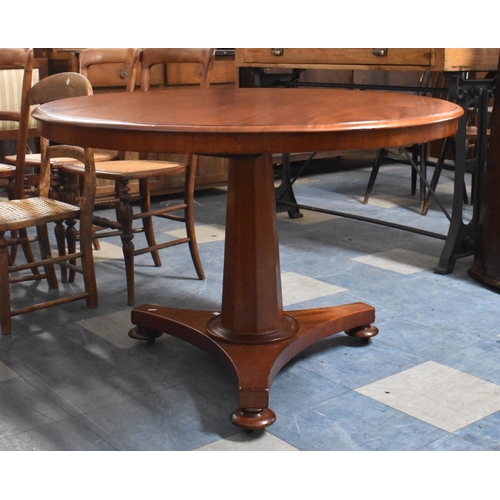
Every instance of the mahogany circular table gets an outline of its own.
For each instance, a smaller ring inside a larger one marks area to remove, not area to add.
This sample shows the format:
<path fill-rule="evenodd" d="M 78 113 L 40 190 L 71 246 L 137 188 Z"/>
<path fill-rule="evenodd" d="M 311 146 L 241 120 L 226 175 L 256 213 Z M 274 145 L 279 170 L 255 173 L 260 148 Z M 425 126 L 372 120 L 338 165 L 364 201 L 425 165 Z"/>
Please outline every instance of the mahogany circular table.
<path fill-rule="evenodd" d="M 281 368 L 291 359 L 313 343 L 339 332 L 365 339 L 377 334 L 374 308 L 364 303 L 354 303 L 341 306 L 283 312 L 278 243 L 276 228 L 272 153 L 366 149 L 399 146 L 443 138 L 454 134 L 463 111 L 458 105 L 442 100 L 397 93 L 323 89 L 261 89 L 212 87 L 208 89 L 181 89 L 121 94 L 104 94 L 63 100 L 41 105 L 34 113 L 41 135 L 57 142 L 109 149 L 149 152 L 192 153 L 229 157 L 229 163 L 223 287 L 221 312 L 169 308 L 164 305 L 146 304 L 132 309 L 131 320 L 136 327 L 129 333 L 132 337 L 151 341 L 164 333 L 179 337 L 206 351 L 231 367 L 238 381 L 239 407 L 231 415 L 232 423 L 248 430 L 263 428 L 273 423 L 277 417 L 268 406 L 270 386 Z"/>

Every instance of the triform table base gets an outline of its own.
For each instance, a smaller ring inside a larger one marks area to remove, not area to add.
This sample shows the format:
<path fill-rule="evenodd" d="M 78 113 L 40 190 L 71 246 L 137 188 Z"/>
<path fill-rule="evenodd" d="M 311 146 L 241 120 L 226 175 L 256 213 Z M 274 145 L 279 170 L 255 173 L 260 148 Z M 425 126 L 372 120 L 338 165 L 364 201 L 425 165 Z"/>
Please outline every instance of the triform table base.
<path fill-rule="evenodd" d="M 231 368 L 238 382 L 239 407 L 231 414 L 231 421 L 234 425 L 249 430 L 261 429 L 273 424 L 277 417 L 269 407 L 269 393 L 272 382 L 285 364 L 313 343 L 343 331 L 349 335 L 367 340 L 378 333 L 377 327 L 372 326 L 375 316 L 374 308 L 361 302 L 346 305 L 308 310 L 286 311 L 286 317 L 297 323 L 298 328 L 294 334 L 283 340 L 277 340 L 259 344 L 229 341 L 209 332 L 210 326 L 217 314 L 212 312 L 170 308 L 154 305 L 142 305 L 132 310 L 132 323 L 136 325 L 128 334 L 133 338 L 154 343 L 155 339 L 166 333 L 182 339 L 200 348 Z"/>

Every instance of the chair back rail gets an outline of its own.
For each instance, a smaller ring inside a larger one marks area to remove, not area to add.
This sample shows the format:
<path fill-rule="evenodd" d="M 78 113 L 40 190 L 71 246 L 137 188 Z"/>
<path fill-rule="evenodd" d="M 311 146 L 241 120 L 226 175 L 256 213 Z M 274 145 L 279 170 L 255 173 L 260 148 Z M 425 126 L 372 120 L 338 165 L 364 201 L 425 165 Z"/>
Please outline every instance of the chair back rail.
<path fill-rule="evenodd" d="M 10 49 L 0 49 L 0 70 L 22 70 L 22 82 L 20 90 L 17 86 L 13 87 L 6 85 L 1 88 L 1 92 L 5 97 L 5 101 L 13 102 L 11 96 L 15 97 L 14 101 L 18 104 L 18 109 L 5 109 L 5 114 L 0 115 L 0 119 L 8 121 L 13 121 L 18 122 L 16 154 L 16 164 L 14 188 L 11 192 L 11 197 L 18 198 L 22 198 L 24 185 L 25 173 L 25 162 L 30 116 L 30 107 L 28 101 L 28 94 L 32 84 L 34 57 L 33 48 L 14 48 Z M 2 137 L 0 130 L 0 138 Z"/>
<path fill-rule="evenodd" d="M 82 51 L 79 56 L 79 72 L 89 79 L 89 69 L 93 66 L 104 64 L 126 64 L 126 69 L 123 74 L 126 91 L 130 92 L 134 90 L 136 83 L 140 52 L 140 48 L 89 48 Z"/>
<path fill-rule="evenodd" d="M 166 72 L 168 70 L 168 64 L 185 63 L 192 63 L 200 65 L 200 87 L 209 87 L 211 74 L 215 57 L 215 48 L 147 48 L 142 50 L 141 55 L 141 90 L 146 91 L 150 90 L 151 72 L 151 68 L 158 64 L 163 64 L 167 66 Z"/>

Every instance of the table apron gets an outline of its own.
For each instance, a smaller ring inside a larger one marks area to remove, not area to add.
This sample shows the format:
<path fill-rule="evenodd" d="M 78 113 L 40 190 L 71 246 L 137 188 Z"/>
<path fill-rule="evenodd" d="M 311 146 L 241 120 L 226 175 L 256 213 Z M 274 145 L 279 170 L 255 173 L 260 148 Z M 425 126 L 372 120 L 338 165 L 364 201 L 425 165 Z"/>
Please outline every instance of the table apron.
<path fill-rule="evenodd" d="M 204 155 L 232 156 L 237 155 L 285 152 L 361 150 L 404 146 L 415 143 L 441 139 L 455 134 L 457 130 L 457 120 L 453 119 L 435 123 L 404 127 L 364 128 L 351 130 L 298 132 L 272 132 L 266 133 L 261 130 L 252 133 L 210 132 L 174 132 L 162 130 L 141 129 L 131 130 L 102 128 L 96 135 L 96 128 L 69 124 L 64 127 L 39 120 L 37 127 L 39 134 L 56 142 L 89 147 L 140 152 L 173 153 L 194 153 Z"/>

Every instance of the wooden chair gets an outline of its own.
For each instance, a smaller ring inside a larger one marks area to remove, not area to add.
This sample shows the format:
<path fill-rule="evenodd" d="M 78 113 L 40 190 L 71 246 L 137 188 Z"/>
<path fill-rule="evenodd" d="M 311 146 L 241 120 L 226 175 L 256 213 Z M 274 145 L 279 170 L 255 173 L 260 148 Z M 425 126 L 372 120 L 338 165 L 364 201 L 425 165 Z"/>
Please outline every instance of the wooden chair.
<path fill-rule="evenodd" d="M 5 163 L 0 163 L 0 181 L 5 187 L 8 198 L 12 199 L 21 196 L 15 190 L 16 184 L 20 189 L 37 182 L 32 176 L 28 181 L 25 169 L 25 156 L 28 138 L 30 134 L 30 107 L 28 101 L 28 93 L 32 85 L 34 60 L 33 49 L 20 48 L 0 49 L 0 140 L 15 140 L 17 152 L 15 164 Z M 30 246 L 23 238 L 22 246 L 26 258 L 30 261 L 35 261 Z M 11 265 L 16 259 L 18 245 L 11 245 L 10 250 L 10 261 Z M 21 234 L 25 239 L 26 235 L 25 230 L 21 229 Z M 13 231 L 12 237 L 17 238 L 17 231 Z M 37 273 L 39 271 L 34 267 L 33 272 Z M 21 174 L 20 178 L 16 178 L 17 173 Z"/>
<path fill-rule="evenodd" d="M 0 140 L 15 139 L 17 155 L 14 163 L 0 163 L 0 179 L 4 181 L 9 198 L 17 197 L 14 188 L 16 177 L 16 166 L 20 172 L 25 172 L 24 168 L 30 117 L 29 112 L 28 93 L 32 85 L 33 65 L 34 60 L 33 49 L 18 48 L 0 49 L 0 69 L 2 73 L 0 88 Z M 16 184 L 22 187 L 24 183 L 24 177 Z"/>
<path fill-rule="evenodd" d="M 93 308 L 98 306 L 97 291 L 92 252 L 91 226 L 95 192 L 95 169 L 92 150 L 71 146 L 49 145 L 48 140 L 41 138 L 42 160 L 36 196 L 24 197 L 24 191 L 20 188 L 15 188 L 16 199 L 0 201 L 0 324 L 3 335 L 10 334 L 12 330 L 11 318 L 13 316 L 85 298 L 88 307 Z M 84 281 L 84 291 L 12 309 L 10 292 L 12 284 L 27 281 L 47 279 L 49 288 L 58 288 L 58 282 L 55 271 L 55 263 L 82 273 Z M 50 180 L 50 160 L 62 157 L 74 158 L 85 165 L 84 188 L 80 206 L 71 205 L 48 197 Z M 83 76 L 76 73 L 62 73 L 45 78 L 31 88 L 28 95 L 28 104 L 33 105 L 77 95 L 87 95 L 93 91 L 90 84 Z M 8 250 L 12 245 L 36 242 L 39 244 L 40 258 L 34 262 L 29 262 L 10 266 Z M 55 233 L 58 245 L 59 255 L 53 256 L 51 251 L 47 223 L 55 223 Z M 29 237 L 16 237 L 6 238 L 6 232 L 25 231 L 26 235 L 28 229 L 36 229 L 36 234 Z M 76 252 L 76 219 L 80 219 L 80 249 Z M 23 179 L 23 165 L 18 163 L 16 173 L 18 179 Z M 39 268 L 44 268 L 44 273 L 26 274 L 25 271 Z M 70 243 L 66 253 L 65 242 L 65 234 Z M 81 265 L 77 265 L 77 259 L 81 259 Z M 65 221 L 67 225 L 67 229 L 62 225 Z"/>
<path fill-rule="evenodd" d="M 428 147 L 427 143 L 411 145 L 411 161 L 408 153 L 405 153 L 412 164 L 411 177 L 411 194 L 415 196 L 416 190 L 417 172 L 414 165 L 420 164 L 420 172 L 426 178 Z M 422 89 L 415 94 L 425 96 L 430 94 L 425 87 L 432 87 L 436 88 L 439 84 L 443 86 L 444 80 L 440 72 L 424 72 L 420 78 L 420 86 Z M 362 203 L 367 205 L 378 173 L 383 159 L 387 152 L 385 148 L 380 148 L 377 153 Z M 424 209 L 425 200 L 427 195 L 425 183 L 421 179 L 420 186 L 421 215 L 425 215 L 428 211 Z"/>
<path fill-rule="evenodd" d="M 470 200 L 467 194 L 467 189 L 464 182 L 464 193 L 463 197 L 464 203 L 474 204 L 474 196 L 476 179 L 476 175 L 474 165 L 478 154 L 476 150 L 478 135 L 478 127 L 474 124 L 477 113 L 477 108 L 473 107 L 467 110 L 467 116 L 465 140 L 466 142 L 466 170 L 471 173 Z M 455 137 L 450 137 L 445 139 L 442 149 L 434 170 L 430 183 L 431 189 L 435 192 L 443 169 L 454 170 Z M 425 215 L 430 207 L 432 201 L 432 197 L 429 191 L 424 202 L 422 210 Z M 452 165 L 445 165 L 445 161 L 447 152 L 452 160 Z M 486 122 L 486 135 L 488 142 L 490 137 L 490 129 Z M 488 109 L 488 116 L 491 114 L 491 109 Z"/>
<path fill-rule="evenodd" d="M 0 140 L 7 139 L 17 139 L 16 154 L 4 156 L 3 162 L 0 166 L 0 182 L 6 184 L 7 192 L 11 191 L 15 175 L 15 169 L 20 161 L 24 165 L 23 170 L 25 174 L 25 187 L 34 191 L 38 180 L 38 173 L 41 163 L 41 154 L 36 152 L 28 151 L 28 137 L 37 137 L 36 126 L 34 119 L 30 118 L 28 109 L 27 122 L 20 126 L 13 124 L 21 119 L 19 110 L 22 106 L 29 90 L 39 79 L 39 75 L 34 71 L 34 62 L 33 49 L 0 49 L 0 70 L 11 70 L 24 71 L 21 85 L 19 75 L 0 76 L 0 94 L 5 93 L 6 97 L 0 95 L 0 108 L 4 113 L 9 113 L 11 118 L 5 126 L 0 126 Z M 78 162 L 73 158 L 53 158 L 51 162 L 53 179 L 57 179 L 57 168 L 62 163 L 73 163 Z M 113 159 L 117 156 L 111 152 L 102 152 L 94 154 L 94 161 L 108 161 Z M 57 197 L 57 190 L 60 186 L 54 185 L 51 193 L 51 197 Z M 7 84 L 12 88 L 6 89 Z M 22 135 L 17 136 L 22 131 Z"/>
<path fill-rule="evenodd" d="M 186 163 L 170 161 L 148 160 L 143 154 L 137 159 L 128 159 L 123 153 L 121 160 L 97 163 L 96 173 L 97 179 L 106 179 L 115 181 L 116 220 L 112 221 L 95 215 L 94 224 L 106 230 L 96 232 L 95 237 L 121 236 L 126 273 L 128 305 L 134 304 L 134 257 L 146 253 L 151 253 L 155 266 L 159 267 L 162 265 L 158 250 L 180 244 L 188 243 L 193 263 L 199 279 L 204 279 L 204 274 L 197 246 L 194 222 L 194 187 L 197 156 L 189 155 Z M 209 85 L 209 75 L 216 49 L 143 49 L 141 56 L 141 90 L 149 91 L 150 73 L 151 67 L 157 64 L 188 63 L 200 65 L 201 87 Z M 80 73 L 87 75 L 90 66 L 95 64 L 122 63 L 127 64 L 125 72 L 131 76 L 127 84 L 127 91 L 134 91 L 135 73 L 139 49 L 86 49 L 80 53 Z M 155 210 L 151 210 L 150 189 L 150 180 L 158 177 L 176 175 L 185 171 L 184 199 L 182 203 Z M 186 237 L 160 243 L 156 242 L 152 218 L 159 217 L 184 222 L 187 233 Z M 130 203 L 131 199 L 129 184 L 133 180 L 139 181 L 140 211 L 135 214 Z M 144 248 L 136 249 L 133 242 L 134 233 L 143 232 L 148 245 Z M 82 175 L 81 167 L 68 165 L 64 167 L 65 172 L 74 175 Z M 142 219 L 142 226 L 133 228 L 133 222 Z M 174 212 L 184 212 L 181 216 Z"/>

